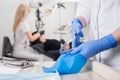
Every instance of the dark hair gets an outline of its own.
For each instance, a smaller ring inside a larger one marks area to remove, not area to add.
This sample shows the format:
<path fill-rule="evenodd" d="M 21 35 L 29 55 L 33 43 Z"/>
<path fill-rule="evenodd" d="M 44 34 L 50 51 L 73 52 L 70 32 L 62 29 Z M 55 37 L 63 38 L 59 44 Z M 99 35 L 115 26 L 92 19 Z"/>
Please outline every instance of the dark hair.
<path fill-rule="evenodd" d="M 70 46 L 70 50 L 72 47 L 72 42 L 70 42 L 69 44 Z"/>
<path fill-rule="evenodd" d="M 60 39 L 59 43 L 60 42 L 62 44 L 66 43 L 65 42 L 65 40 L 64 39 Z"/>

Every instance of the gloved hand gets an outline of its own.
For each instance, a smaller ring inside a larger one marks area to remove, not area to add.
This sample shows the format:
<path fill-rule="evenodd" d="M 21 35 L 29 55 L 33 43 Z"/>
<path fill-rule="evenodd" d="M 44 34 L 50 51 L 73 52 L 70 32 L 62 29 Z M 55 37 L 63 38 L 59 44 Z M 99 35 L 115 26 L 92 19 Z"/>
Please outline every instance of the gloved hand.
<path fill-rule="evenodd" d="M 59 72 L 60 75 L 69 74 L 78 73 L 86 63 L 87 62 L 86 58 L 79 53 L 80 54 L 70 54 L 70 51 L 68 51 L 64 54 L 61 54 L 60 56 L 52 67 L 49 68 L 43 67 L 43 71 L 47 73 L 55 73 L 56 71 Z"/>
<path fill-rule="evenodd" d="M 108 49 L 113 48 L 117 46 L 117 42 L 112 34 L 110 34 L 98 40 L 93 40 L 86 42 L 82 43 L 81 45 L 76 48 L 74 48 L 73 52 L 72 50 L 70 54 L 75 54 L 80 53 L 87 59 L 95 55 L 100 52 Z"/>
<path fill-rule="evenodd" d="M 72 22 L 72 26 L 71 24 L 72 28 L 72 33 L 75 37 L 76 36 L 82 37 L 84 35 L 81 35 L 82 23 L 79 18 L 75 18 Z"/>
<path fill-rule="evenodd" d="M 80 37 L 83 37 L 83 34 L 81 30 L 82 28 L 82 21 L 81 23 L 80 19 L 76 18 L 72 21 L 72 33 L 74 36 L 74 38 L 72 42 L 72 48 L 79 46 L 81 44 L 80 39 Z"/>
<path fill-rule="evenodd" d="M 75 37 L 74 35 L 74 38 L 72 42 L 72 48 L 77 47 L 81 44 L 80 39 L 80 37 L 76 35 Z M 83 33 L 81 31 L 80 33 L 81 37 L 83 37 Z"/>

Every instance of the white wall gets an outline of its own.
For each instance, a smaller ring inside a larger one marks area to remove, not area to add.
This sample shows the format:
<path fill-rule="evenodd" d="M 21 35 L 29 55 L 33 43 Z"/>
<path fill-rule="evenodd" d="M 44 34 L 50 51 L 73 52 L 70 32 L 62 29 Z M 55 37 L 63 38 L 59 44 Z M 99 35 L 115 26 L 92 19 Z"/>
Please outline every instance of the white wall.
<path fill-rule="evenodd" d="M 59 40 L 61 35 L 60 34 L 56 34 L 52 33 L 56 30 L 55 29 L 62 25 L 65 25 L 70 23 L 74 17 L 75 13 L 75 4 L 73 3 L 65 3 L 65 7 L 67 7 L 65 9 L 61 8 L 62 9 L 55 9 L 57 10 L 53 13 L 55 14 L 53 14 L 48 17 L 47 16 L 45 20 L 47 21 L 45 21 L 47 29 L 46 27 L 46 35 L 44 35 L 48 37 L 46 38 L 55 38 Z M 66 38 L 70 36 L 71 35 L 67 34 L 62 36 L 64 37 L 63 38 L 66 40 L 69 40 Z M 67 37 L 65 36 L 67 35 Z"/>
<path fill-rule="evenodd" d="M 12 43 L 13 43 L 13 32 L 12 34 L 13 23 L 15 12 L 17 7 L 21 2 L 25 2 L 25 3 L 29 4 L 30 0 L 2 0 L 4 1 L 0 2 L 0 56 L 2 53 L 2 48 L 3 36 L 9 36 Z M 67 9 L 62 9 L 60 10 L 56 9 L 56 10 L 53 14 L 49 16 L 44 18 L 45 28 L 45 37 L 48 38 L 52 38 L 59 39 L 59 35 L 57 34 L 55 34 L 53 33 L 56 27 L 58 27 L 59 11 L 60 13 L 60 18 L 61 22 L 60 20 L 61 26 L 62 24 L 66 24 L 68 23 L 74 18 L 75 12 L 75 4 L 71 3 L 67 3 L 65 4 L 66 8 Z M 36 18 L 34 12 L 35 14 L 35 10 L 32 9 L 32 10 L 28 18 L 29 19 L 28 21 L 32 31 L 35 31 L 35 22 Z"/>

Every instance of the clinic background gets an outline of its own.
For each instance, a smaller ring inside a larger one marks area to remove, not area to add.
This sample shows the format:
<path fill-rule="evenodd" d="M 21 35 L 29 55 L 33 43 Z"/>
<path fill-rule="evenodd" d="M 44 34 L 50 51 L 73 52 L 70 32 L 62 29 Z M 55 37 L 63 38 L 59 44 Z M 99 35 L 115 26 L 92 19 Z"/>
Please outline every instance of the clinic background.
<path fill-rule="evenodd" d="M 62 25 L 66 25 L 70 23 L 73 19 L 75 16 L 76 9 L 77 3 L 75 2 L 66 2 L 65 4 L 64 2 L 65 8 L 66 9 L 62 8 L 58 9 L 60 8 L 58 8 L 54 11 L 55 12 L 47 16 L 45 16 L 43 20 L 44 20 L 45 27 L 44 25 L 45 33 L 45 38 L 51 39 L 55 39 L 60 40 L 60 37 L 62 35 L 58 34 L 54 33 L 55 29 L 61 26 Z M 2 54 L 2 50 L 3 40 L 3 36 L 7 36 L 9 37 L 11 42 L 13 43 L 13 31 L 12 33 L 13 25 L 14 17 L 16 9 L 20 3 L 27 3 L 29 6 L 29 4 L 31 0 L 2 0 L 4 1 L 0 2 L 0 57 Z M 31 29 L 31 31 L 35 31 L 36 30 L 35 23 L 35 22 L 37 18 L 35 14 L 35 9 L 31 8 L 31 12 L 29 16 L 28 15 L 27 20 Z M 71 33 L 63 35 L 62 36 L 62 38 L 66 40 L 64 41 L 68 41 L 70 39 L 71 35 Z"/>

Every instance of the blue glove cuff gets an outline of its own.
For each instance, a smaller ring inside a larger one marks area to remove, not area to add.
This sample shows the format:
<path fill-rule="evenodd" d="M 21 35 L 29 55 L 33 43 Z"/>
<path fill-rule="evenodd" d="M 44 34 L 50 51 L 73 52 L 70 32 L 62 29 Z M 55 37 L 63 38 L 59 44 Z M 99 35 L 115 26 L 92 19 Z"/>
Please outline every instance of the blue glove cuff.
<path fill-rule="evenodd" d="M 83 25 L 80 19 L 79 18 L 75 18 L 72 23 L 75 22 L 77 22 L 81 24 L 82 27 Z"/>
<path fill-rule="evenodd" d="M 107 50 L 108 49 L 113 48 L 117 46 L 117 42 L 115 38 L 114 38 L 112 34 L 108 34 L 110 35 L 104 37 L 104 38 L 101 39 L 99 44 L 103 44 L 101 47 L 102 50 L 101 51 Z"/>
<path fill-rule="evenodd" d="M 117 42 L 115 38 L 114 38 L 112 34 L 110 34 L 105 38 L 109 38 L 108 39 L 111 44 L 111 48 L 113 48 L 117 46 Z"/>

